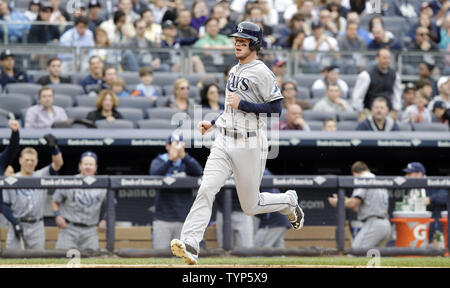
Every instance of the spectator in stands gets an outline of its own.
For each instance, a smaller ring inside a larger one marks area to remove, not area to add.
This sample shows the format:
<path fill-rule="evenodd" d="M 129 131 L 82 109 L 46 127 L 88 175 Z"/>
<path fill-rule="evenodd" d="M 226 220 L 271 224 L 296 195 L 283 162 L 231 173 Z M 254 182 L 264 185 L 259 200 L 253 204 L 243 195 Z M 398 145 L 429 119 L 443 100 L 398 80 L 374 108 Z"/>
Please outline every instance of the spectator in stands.
<path fill-rule="evenodd" d="M 320 71 L 320 64 L 321 60 L 328 57 L 325 55 L 321 55 L 319 56 L 317 52 L 334 52 L 339 51 L 338 43 L 335 38 L 328 36 L 324 33 L 324 29 L 322 23 L 319 21 L 314 21 L 311 25 L 312 32 L 310 36 L 306 37 L 303 43 L 303 50 L 309 52 L 313 52 L 305 55 L 307 62 L 305 63 L 303 68 L 313 73 Z"/>
<path fill-rule="evenodd" d="M 340 97 L 341 91 L 338 85 L 334 83 L 330 83 L 326 89 L 326 96 L 324 97 L 312 107 L 314 111 L 318 111 L 335 113 L 344 112 L 350 112 L 354 110 L 349 103 L 345 100 Z"/>
<path fill-rule="evenodd" d="M 279 19 L 277 11 L 273 8 L 273 1 L 265 0 L 257 0 L 256 3 L 257 7 L 261 10 L 264 25 L 266 25 L 270 27 L 272 27 L 278 24 L 279 23 Z"/>
<path fill-rule="evenodd" d="M 24 12 L 25 16 L 28 18 L 30 22 L 36 21 L 36 20 L 38 16 L 41 5 L 41 4 L 40 0 L 32 0 L 30 2 L 29 1 L 28 10 Z"/>
<path fill-rule="evenodd" d="M 10 223 L 6 240 L 6 249 L 21 250 L 20 237 L 22 237 L 24 243 L 25 249 L 41 250 L 45 250 L 45 232 L 43 219 L 48 189 L 42 189 L 36 188 L 34 189 L 3 189 L 3 196 L 4 202 L 2 206 L 2 212 L 6 218 Z M 27 147 L 22 150 L 19 157 L 20 171 L 14 174 L 14 177 L 40 177 L 53 175 L 57 175 L 63 164 L 63 158 L 61 152 L 58 147 L 56 138 L 51 133 L 44 136 L 51 149 L 51 164 L 40 169 L 36 170 L 38 163 L 38 152 L 33 148 Z"/>
<path fill-rule="evenodd" d="M 332 118 L 328 118 L 323 121 L 322 131 L 337 131 L 338 129 L 336 120 Z"/>
<path fill-rule="evenodd" d="M 80 3 L 73 12 L 71 16 L 71 19 L 76 19 L 78 17 L 86 17 L 88 16 L 87 12 L 87 8 L 85 4 L 82 2 L 80 2 Z"/>
<path fill-rule="evenodd" d="M 381 96 L 386 98 L 389 102 L 389 107 L 392 111 L 391 117 L 395 120 L 397 119 L 397 112 L 401 110 L 401 95 L 402 91 L 400 75 L 392 68 L 390 67 L 391 59 L 391 52 L 387 49 L 381 49 L 377 51 L 376 61 L 376 65 L 364 71 L 359 74 L 353 90 L 352 101 L 352 105 L 355 110 L 361 112 L 365 109 L 369 109 L 374 98 Z M 364 114 L 368 114 L 368 110 L 366 110 Z"/>
<path fill-rule="evenodd" d="M 276 59 L 272 62 L 271 69 L 275 76 L 278 82 L 278 86 L 282 86 L 281 85 L 287 78 L 287 61 L 278 59 Z"/>
<path fill-rule="evenodd" d="M 62 63 L 61 59 L 57 58 L 52 58 L 48 60 L 47 71 L 48 69 L 49 75 L 45 76 L 43 76 L 36 81 L 36 83 L 41 85 L 44 86 L 55 84 L 66 83 L 71 83 L 71 78 L 69 77 L 65 77 L 61 76 L 61 67 Z"/>
<path fill-rule="evenodd" d="M 285 121 L 281 121 L 273 126 L 272 129 L 287 130 L 297 130 L 310 131 L 310 127 L 309 126 L 303 118 L 302 113 L 302 109 L 299 105 L 295 104 L 290 104 L 292 105 L 287 106 L 286 120 Z"/>
<path fill-rule="evenodd" d="M 430 39 L 436 43 L 439 43 L 440 39 L 440 37 L 438 29 L 434 22 L 432 20 L 432 16 L 428 15 L 422 7 L 420 13 L 418 22 L 412 25 L 408 33 L 408 36 L 413 40 L 416 36 L 416 32 L 417 28 L 422 27 L 424 27 L 428 29 L 430 34 Z"/>
<path fill-rule="evenodd" d="M 339 72 L 340 73 L 339 67 L 336 65 L 331 65 L 326 67 L 325 67 L 322 72 L 323 77 L 322 77 L 314 82 L 311 89 L 314 90 L 326 90 L 329 85 L 333 84 L 337 84 L 341 92 L 340 94 L 345 98 L 348 98 L 348 94 L 349 88 L 346 82 L 338 77 L 340 76 Z"/>
<path fill-rule="evenodd" d="M 199 31 L 200 27 L 204 25 L 208 19 L 208 9 L 206 3 L 202 0 L 198 0 L 194 1 L 191 7 L 191 13 L 192 17 L 190 26 L 192 27 L 198 31 Z"/>
<path fill-rule="evenodd" d="M 257 5 L 248 9 L 245 15 L 244 20 L 252 22 L 258 25 L 259 25 L 263 32 L 263 40 L 262 47 L 265 48 L 269 48 L 273 45 L 272 44 L 276 42 L 276 38 L 272 35 L 273 31 L 272 27 L 264 23 L 264 17 L 263 10 Z"/>
<path fill-rule="evenodd" d="M 162 24 L 164 15 L 168 9 L 167 5 L 166 0 L 152 0 L 150 3 L 149 8 L 151 9 L 153 17 L 155 23 L 160 24 Z"/>
<path fill-rule="evenodd" d="M 194 201 L 193 193 L 192 189 L 166 189 L 156 191 L 155 206 L 155 211 L 152 228 L 153 230 L 153 240 L 152 244 L 154 249 L 165 249 L 169 248 L 171 240 L 180 236 L 181 230 L 184 222 Z M 186 152 L 182 134 L 174 132 L 169 137 L 166 146 L 167 153 L 158 155 L 151 163 L 149 170 L 149 175 L 178 177 L 189 176 L 199 177 L 204 173 L 200 163 Z"/>
<path fill-rule="evenodd" d="M 287 39 L 286 38 L 286 43 L 287 47 L 285 48 L 289 48 L 292 52 L 291 57 L 292 61 L 295 61 L 296 56 L 300 63 L 301 59 L 302 61 L 303 55 L 302 51 L 303 47 L 304 41 L 307 36 L 304 30 L 300 29 L 298 30 L 292 30 Z"/>
<path fill-rule="evenodd" d="M 337 37 L 337 35 L 344 32 L 345 30 L 346 20 L 339 15 L 339 12 L 334 11 L 332 14 L 331 10 L 335 5 L 332 4 L 325 9 L 324 9 L 319 12 L 319 18 L 324 28 L 324 33 L 328 36 L 333 37 Z"/>
<path fill-rule="evenodd" d="M 179 12 L 177 19 L 177 25 L 178 35 L 181 40 L 188 43 L 193 43 L 198 40 L 198 34 L 197 30 L 190 26 L 191 20 L 191 12 L 188 10 L 183 10 Z"/>
<path fill-rule="evenodd" d="M 419 91 L 425 95 L 428 99 L 432 99 L 433 92 L 432 85 L 431 81 L 427 79 L 418 79 L 415 84 L 417 92 L 418 91 Z"/>
<path fill-rule="evenodd" d="M 106 89 L 111 89 L 113 81 L 116 80 L 117 76 L 117 68 L 113 66 L 106 66 L 103 71 L 103 75 L 102 79 L 101 90 Z"/>
<path fill-rule="evenodd" d="M 371 114 L 363 121 L 359 123 L 356 130 L 365 131 L 383 131 L 387 132 L 392 131 L 399 131 L 400 129 L 396 122 L 389 117 L 388 118 L 389 108 L 386 98 L 382 97 L 376 97 L 372 103 L 371 110 Z"/>
<path fill-rule="evenodd" d="M 173 85 L 173 91 L 174 95 L 169 97 L 168 102 L 168 106 L 172 108 L 178 109 L 182 111 L 186 111 L 191 110 L 193 109 L 195 104 L 193 100 L 190 98 L 188 98 L 190 88 L 188 80 L 184 78 L 180 78 L 175 81 Z"/>
<path fill-rule="evenodd" d="M 219 111 L 224 110 L 224 104 L 220 103 L 219 100 L 220 99 L 219 88 L 217 84 L 211 83 L 212 84 L 208 84 L 203 87 L 200 93 L 201 99 L 201 104 L 203 108 L 212 109 L 210 110 Z"/>
<path fill-rule="evenodd" d="M 349 21 L 346 26 L 345 34 L 338 37 L 338 43 L 340 50 L 345 51 L 352 51 L 365 50 L 367 49 L 366 42 L 365 40 L 358 35 L 358 30 L 359 28 L 357 23 Z M 348 13 L 351 14 L 353 13 Z"/>
<path fill-rule="evenodd" d="M 438 22 L 443 20 L 441 19 L 445 16 L 450 9 L 450 4 L 448 1 L 444 0 L 432 0 L 431 2 L 430 0 L 431 7 L 432 9 L 437 23 L 440 23 Z"/>
<path fill-rule="evenodd" d="M 53 7 L 53 12 L 51 16 L 50 21 L 52 23 L 65 23 L 70 20 L 70 15 L 65 9 L 61 8 L 61 0 L 49 0 Z"/>
<path fill-rule="evenodd" d="M 117 45 L 119 46 L 126 43 L 130 38 L 125 34 L 125 29 L 124 29 L 127 19 L 126 15 L 123 11 L 119 10 L 114 13 L 114 17 L 104 22 L 99 26 L 106 31 L 108 35 L 109 41 L 112 45 Z"/>
<path fill-rule="evenodd" d="M 386 29 L 382 17 L 378 15 L 376 15 L 372 17 L 369 22 L 369 32 L 370 30 L 369 36 L 371 40 L 370 43 L 374 39 L 374 35 L 373 35 L 372 31 L 374 27 L 379 26 L 383 27 L 387 38 L 390 39 L 395 38 L 394 34 Z M 370 44 L 369 42 L 368 45 Z"/>
<path fill-rule="evenodd" d="M 231 249 L 238 248 L 252 248 L 254 243 L 254 226 L 253 217 L 246 215 L 241 208 L 236 189 L 232 189 L 231 196 L 232 205 L 231 218 Z M 224 228 L 224 220 L 223 218 L 225 202 L 225 191 L 220 191 L 216 194 L 215 203 L 217 205 L 216 222 L 216 235 L 218 247 L 219 249 L 223 249 L 224 239 L 223 226 Z"/>
<path fill-rule="evenodd" d="M 103 29 L 99 27 L 95 29 L 94 34 L 95 49 L 90 50 L 89 53 L 89 57 L 97 56 L 104 62 L 105 62 L 112 59 L 108 59 L 113 57 L 114 61 L 118 55 L 115 50 L 111 50 L 107 48 L 112 48 L 112 46 L 109 40 L 107 32 Z"/>
<path fill-rule="evenodd" d="M 127 40 L 135 36 L 135 30 L 133 24 L 133 23 L 139 19 L 140 19 L 140 15 L 134 12 L 132 8 L 132 0 L 119 0 L 119 2 L 117 6 L 118 10 L 124 12 L 125 16 L 126 16 L 126 20 L 121 29 Z"/>
<path fill-rule="evenodd" d="M 441 27 L 440 28 L 440 39 L 439 46 L 440 50 L 447 50 L 448 47 L 450 43 L 450 14 L 447 14 L 444 19 L 444 21 Z"/>
<path fill-rule="evenodd" d="M 180 40 L 177 36 L 177 30 L 175 24 L 170 20 L 166 20 L 162 26 L 164 39 L 162 40 L 161 45 L 162 48 L 173 48 L 173 50 L 180 49 L 185 43 Z M 159 52 L 159 58 L 161 59 L 161 63 L 167 64 L 171 66 L 171 72 L 181 72 L 181 61 L 184 61 L 178 55 L 174 56 L 173 53 L 163 52 Z M 192 55 L 191 59 L 193 71 L 197 73 L 205 73 L 205 68 L 202 61 L 198 55 Z M 185 59 L 185 67 L 187 67 L 188 58 Z"/>
<path fill-rule="evenodd" d="M 33 106 L 27 109 L 24 128 L 45 129 L 51 128 L 53 123 L 56 121 L 66 121 L 68 118 L 64 109 L 61 107 L 53 105 L 54 103 L 54 91 L 50 86 L 45 86 L 39 90 L 38 99 L 39 104 Z"/>
<path fill-rule="evenodd" d="M 362 248 L 372 248 L 385 245 L 391 234 L 391 227 L 388 216 L 388 191 L 384 188 L 358 188 L 353 190 L 352 196 L 349 198 L 345 197 L 345 207 L 354 211 L 357 212 L 357 219 L 364 223 L 353 242 L 351 248 L 355 249 Z M 364 162 L 359 161 L 352 164 L 352 173 L 354 177 L 363 178 L 374 178 L 375 176 Z M 328 198 L 329 203 L 334 207 L 337 206 L 338 199 L 337 194 L 333 194 L 333 197 Z"/>
<path fill-rule="evenodd" d="M 89 0 L 88 7 L 89 28 L 92 32 L 95 32 L 96 28 L 98 28 L 104 20 L 101 15 L 101 5 L 100 0 Z"/>
<path fill-rule="evenodd" d="M 438 51 L 439 49 L 438 45 L 433 41 L 430 38 L 430 32 L 428 28 L 420 26 L 416 30 L 415 37 L 414 41 L 411 42 L 408 48 L 408 50 L 415 51 L 427 52 L 432 51 Z M 422 56 L 419 57 L 422 58 Z"/>
<path fill-rule="evenodd" d="M 28 35 L 28 43 L 43 43 L 58 42 L 60 38 L 60 32 L 57 26 L 53 25 L 44 25 L 38 24 L 40 25 L 32 25 L 31 29 Z M 49 22 L 50 18 L 53 8 L 49 2 L 45 2 L 40 5 L 39 13 L 36 20 L 39 21 Z"/>
<path fill-rule="evenodd" d="M 415 84 L 411 82 L 409 82 L 405 84 L 405 87 L 403 91 L 403 98 L 402 96 L 403 102 L 403 110 L 410 106 L 410 105 L 414 105 L 414 103 L 416 88 Z"/>
<path fill-rule="evenodd" d="M 112 83 L 112 87 L 111 87 L 113 91 L 119 98 L 124 97 L 130 97 L 130 93 L 126 90 L 126 84 L 123 78 L 119 77 L 117 77 Z"/>
<path fill-rule="evenodd" d="M 436 231 L 440 231 L 443 235 L 443 225 L 438 221 L 441 217 L 441 212 L 447 210 L 447 197 L 448 193 L 447 189 L 439 188 L 437 189 L 409 189 L 408 194 L 411 198 L 415 194 L 416 198 L 420 193 L 425 199 L 425 204 L 432 213 L 432 217 L 434 221 L 430 223 L 429 232 L 429 242 L 433 244 L 434 248 L 438 248 L 434 237 L 433 237 Z M 410 162 L 402 171 L 404 172 L 406 178 L 421 178 L 426 177 L 426 170 L 422 163 L 418 162 Z"/>
<path fill-rule="evenodd" d="M 28 23 L 30 22 L 26 15 L 22 12 L 13 10 L 8 6 L 8 2 L 5 0 L 0 0 L 0 19 L 2 19 L 6 22 L 5 24 L 7 29 L 8 35 L 8 39 L 9 43 L 21 43 L 23 39 L 22 38 L 24 32 L 29 30 L 31 25 Z M 3 36 L 4 30 L 3 25 L 0 25 L 0 31 Z M 25 22 L 21 24 L 13 24 L 7 22 Z"/>
<path fill-rule="evenodd" d="M 222 49 L 232 49 L 233 45 L 229 37 L 225 35 L 218 34 L 219 31 L 218 20 L 214 18 L 210 18 L 205 22 L 206 31 L 206 35 L 202 38 L 195 42 L 194 46 L 195 48 Z"/>
<path fill-rule="evenodd" d="M 15 55 L 11 52 L 12 51 L 8 49 L 3 51 L 0 55 L 0 64 L 1 68 L 0 83 L 3 90 L 8 84 L 13 83 L 28 83 L 32 82 L 31 79 L 26 72 L 15 68 Z"/>
<path fill-rule="evenodd" d="M 411 0 L 407 1 L 392 1 L 389 5 L 389 6 L 388 10 L 391 15 L 403 17 L 409 20 L 409 19 L 413 20 L 417 19 L 418 15 L 418 10 L 420 5 L 420 1 L 418 0 Z"/>
<path fill-rule="evenodd" d="M 123 119 L 122 114 L 115 109 L 119 106 L 119 100 L 115 93 L 111 90 L 105 90 L 100 91 L 96 100 L 95 105 L 97 109 L 93 111 L 89 112 L 86 118 L 92 121 L 102 120 L 106 120 L 109 122 L 113 122 L 117 119 Z"/>
<path fill-rule="evenodd" d="M 434 115 L 438 118 L 441 123 L 448 123 L 450 127 L 450 108 L 446 108 L 449 107 L 442 101 L 435 101 L 432 107 L 432 111 Z"/>
<path fill-rule="evenodd" d="M 313 21 L 319 19 L 318 13 L 318 9 L 316 8 L 315 3 L 313 0 L 309 0 L 301 1 L 297 0 L 292 4 L 285 10 L 283 14 L 283 18 L 286 24 L 287 24 L 294 14 L 298 12 L 304 14 L 306 18 L 305 19 L 307 25 L 310 26 Z M 308 31 L 304 31 L 309 35 Z"/>
<path fill-rule="evenodd" d="M 448 76 L 442 76 L 438 81 L 437 85 L 440 94 L 432 99 L 428 105 L 429 109 L 430 108 L 434 107 L 434 103 L 438 101 L 442 101 L 445 105 L 446 108 L 450 108 L 450 77 Z"/>
<path fill-rule="evenodd" d="M 161 24 L 157 23 L 155 23 L 153 17 L 152 10 L 148 9 L 149 8 L 144 8 L 140 13 L 142 19 L 145 21 L 146 25 L 145 37 L 150 41 L 152 42 L 158 47 L 160 46 L 162 30 L 161 28 Z"/>
<path fill-rule="evenodd" d="M 80 84 L 83 88 L 86 94 L 88 94 L 92 87 L 101 85 L 102 81 L 103 73 L 104 63 L 99 56 L 94 56 L 89 59 L 89 65 L 90 75 L 83 79 L 80 83 Z"/>
<path fill-rule="evenodd" d="M 152 67 L 153 70 L 158 70 L 162 69 L 164 71 L 169 71 L 169 67 L 163 64 L 161 68 L 161 60 L 153 56 L 147 49 L 156 47 L 153 43 L 145 37 L 146 27 L 146 22 L 142 19 L 138 19 L 134 24 L 135 29 L 136 33 L 135 37 L 131 38 L 126 45 L 131 48 L 140 48 L 140 51 L 134 51 L 134 56 L 137 60 L 139 67 L 146 66 Z"/>
<path fill-rule="evenodd" d="M 400 122 L 405 123 L 431 123 L 432 121 L 431 113 L 429 109 L 427 109 L 427 105 L 429 101 L 428 95 L 422 90 L 417 90 L 415 97 L 414 104 L 407 107 L 401 116 Z"/>
<path fill-rule="evenodd" d="M 55 218 L 56 225 L 60 228 L 56 245 L 56 249 L 66 250 L 73 249 L 77 249 L 81 251 L 95 251 L 99 250 L 99 245 L 98 232 L 102 233 L 106 231 L 106 201 L 107 189 L 102 188 L 86 189 L 56 189 L 52 199 L 52 208 Z M 78 178 L 93 176 L 97 173 L 98 167 L 98 157 L 93 151 L 86 151 L 81 156 L 78 166 L 79 174 L 74 176 Z"/>
<path fill-rule="evenodd" d="M 302 110 L 306 110 L 311 109 L 310 103 L 305 100 L 301 100 L 297 98 L 297 86 L 295 82 L 293 81 L 288 80 L 288 81 L 282 83 L 281 88 L 281 92 L 283 96 L 282 107 L 284 109 L 285 109 L 290 105 L 295 104 L 299 105 L 302 109 Z"/>
<path fill-rule="evenodd" d="M 419 79 L 427 80 L 431 82 L 432 92 L 431 96 L 433 97 L 437 95 L 438 95 L 437 83 L 432 76 L 432 72 L 434 69 L 434 63 L 431 63 L 431 61 L 424 59 L 419 63 L 418 69 L 418 73 Z"/>
<path fill-rule="evenodd" d="M 210 18 L 214 18 L 218 19 L 219 25 L 219 33 L 225 35 L 227 35 L 232 34 L 233 30 L 236 25 L 236 23 L 230 19 L 229 14 L 227 14 L 227 12 L 229 13 L 229 8 L 228 8 L 224 5 L 222 3 L 218 3 L 212 7 L 210 15 Z M 180 25 L 180 22 L 178 22 L 178 25 Z"/>
<path fill-rule="evenodd" d="M 152 85 L 153 77 L 153 72 L 151 68 L 147 67 L 142 67 L 139 71 L 139 78 L 140 82 L 136 87 L 134 91 L 131 96 L 135 97 L 136 96 L 149 97 L 154 103 L 160 95 L 159 94 L 154 85 Z"/>
<path fill-rule="evenodd" d="M 368 31 L 361 27 L 360 22 L 360 18 L 357 12 L 349 12 L 350 13 L 347 13 L 346 21 L 347 19 L 347 24 L 352 23 L 358 24 L 357 25 L 358 29 L 357 30 L 357 37 L 364 39 L 366 46 L 373 40 L 370 38 L 370 34 Z"/>
<path fill-rule="evenodd" d="M 89 29 L 89 19 L 86 17 L 79 17 L 75 19 L 75 26 L 67 31 L 62 35 L 60 39 L 60 43 L 62 46 L 77 47 L 77 48 L 82 47 L 91 47 L 95 46 L 93 33 Z"/>
<path fill-rule="evenodd" d="M 385 48 L 391 50 L 397 50 L 399 51 L 403 49 L 401 43 L 397 40 L 394 38 L 389 38 L 384 27 L 380 25 L 374 25 L 371 31 L 373 35 L 374 39 L 372 41 L 368 46 L 369 51 L 370 50 L 378 50 L 382 48 Z"/>
<path fill-rule="evenodd" d="M 277 40 L 276 44 L 286 48 L 291 47 L 288 43 L 288 37 L 295 31 L 304 31 L 305 36 L 310 33 L 307 33 L 308 31 L 310 32 L 310 28 L 306 23 L 305 19 L 305 15 L 301 13 L 297 13 L 293 15 L 293 16 L 286 27 L 283 27 L 280 33 L 281 35 L 279 39 Z M 300 44 L 300 48 L 297 50 L 300 50 L 302 46 Z"/>

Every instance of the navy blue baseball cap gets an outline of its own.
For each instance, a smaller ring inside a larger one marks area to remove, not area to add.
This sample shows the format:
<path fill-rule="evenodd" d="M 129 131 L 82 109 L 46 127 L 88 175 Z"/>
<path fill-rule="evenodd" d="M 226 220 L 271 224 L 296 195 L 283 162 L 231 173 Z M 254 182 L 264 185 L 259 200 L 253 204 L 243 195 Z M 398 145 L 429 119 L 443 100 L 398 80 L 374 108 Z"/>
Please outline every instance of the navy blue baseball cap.
<path fill-rule="evenodd" d="M 444 102 L 442 101 L 436 101 L 433 106 L 432 109 L 433 113 L 435 110 L 435 109 L 439 109 L 438 108 L 442 109 L 446 109 L 446 106 Z"/>
<path fill-rule="evenodd" d="M 91 151 L 87 151 L 83 153 L 80 158 L 80 163 L 84 157 L 91 157 L 95 159 L 97 163 L 98 161 L 98 159 L 97 154 Z"/>
<path fill-rule="evenodd" d="M 406 168 L 402 170 L 404 173 L 408 173 L 421 172 L 424 176 L 426 173 L 426 171 L 424 166 L 419 162 L 411 162 L 410 164 L 409 162 Z"/>
<path fill-rule="evenodd" d="M 170 144 L 175 141 L 176 142 L 183 142 L 183 135 L 179 133 L 172 133 L 168 138 L 167 143 Z"/>

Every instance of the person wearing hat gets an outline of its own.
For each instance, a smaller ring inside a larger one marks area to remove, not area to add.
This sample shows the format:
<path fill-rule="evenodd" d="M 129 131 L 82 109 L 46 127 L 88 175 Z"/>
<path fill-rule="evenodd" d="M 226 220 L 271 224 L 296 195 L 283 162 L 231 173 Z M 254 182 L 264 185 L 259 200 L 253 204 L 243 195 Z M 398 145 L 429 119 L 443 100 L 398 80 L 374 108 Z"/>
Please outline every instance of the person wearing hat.
<path fill-rule="evenodd" d="M 56 224 L 60 229 L 56 245 L 56 249 L 66 250 L 75 249 L 82 251 L 88 250 L 93 251 L 99 250 L 98 232 L 102 232 L 106 231 L 106 199 L 107 189 L 100 188 L 90 189 L 72 188 L 74 189 L 56 189 L 52 198 L 52 208 L 55 218 Z M 97 154 L 91 151 L 86 151 L 81 155 L 78 167 L 80 173 L 74 176 L 78 178 L 91 177 L 95 177 L 98 169 L 98 158 Z"/>
<path fill-rule="evenodd" d="M 310 53 L 305 54 L 306 61 L 303 68 L 311 72 L 319 72 L 320 62 L 328 55 L 318 55 L 317 52 L 334 52 L 339 51 L 338 43 L 336 39 L 330 36 L 324 35 L 324 29 L 322 23 L 319 21 L 313 21 L 311 24 L 312 31 L 310 36 L 306 37 L 303 43 L 302 49 Z M 332 61 L 334 59 L 329 59 Z"/>
<path fill-rule="evenodd" d="M 0 65 L 1 71 L 0 78 L 0 82 L 2 90 L 10 83 L 32 83 L 31 79 L 26 72 L 15 68 L 15 56 L 11 50 L 7 49 L 2 51 L 0 55 Z"/>
<path fill-rule="evenodd" d="M 41 5 L 40 0 L 31 0 L 29 3 L 28 10 L 24 12 L 25 15 L 31 22 L 36 20 L 38 16 L 40 8 Z"/>
<path fill-rule="evenodd" d="M 409 197 L 416 197 L 420 196 L 425 198 L 424 204 L 427 206 L 427 210 L 432 212 L 432 217 L 434 220 L 434 222 L 430 224 L 429 237 L 430 243 L 435 242 L 433 236 L 436 230 L 443 232 L 443 225 L 438 221 L 441 216 L 441 211 L 447 211 L 447 197 L 448 193 L 447 189 L 440 188 L 436 189 L 427 189 L 410 189 L 407 192 Z M 410 162 L 402 171 L 404 172 L 406 178 L 421 178 L 426 177 L 426 170 L 423 164 L 419 162 Z"/>
<path fill-rule="evenodd" d="M 174 238 L 179 238 L 183 224 L 194 201 L 193 193 L 193 189 L 165 189 L 156 191 L 155 206 L 155 211 L 152 228 L 153 232 L 153 248 L 160 249 L 166 249 L 170 247 L 170 241 Z M 173 132 L 168 139 L 165 147 L 167 152 L 163 154 L 159 154 L 150 164 L 149 171 L 149 175 L 161 176 L 182 177 L 189 176 L 200 177 L 203 173 L 203 169 L 199 162 L 185 151 L 185 144 L 182 133 L 177 132 Z"/>
<path fill-rule="evenodd" d="M 31 25 L 29 24 L 30 20 L 28 18 L 22 11 L 14 10 L 8 6 L 8 1 L 4 0 L 0 0 L 0 19 L 5 20 L 5 24 L 7 29 L 8 35 L 8 39 L 9 43 L 22 43 L 23 39 L 22 39 L 24 32 L 29 30 Z M 3 30 L 4 28 L 2 24 L 0 27 L 0 33 L 2 36 L 4 32 Z M 16 24 L 12 22 L 23 22 L 20 24 Z"/>
<path fill-rule="evenodd" d="M 415 84 L 412 82 L 407 82 L 405 85 L 402 96 L 403 102 L 402 107 L 404 108 L 401 110 L 404 110 L 411 105 L 413 105 L 415 96 L 416 88 Z"/>
<path fill-rule="evenodd" d="M 439 91 L 439 95 L 434 97 L 429 103 L 428 106 L 431 110 L 437 101 L 441 101 L 445 104 L 445 108 L 450 108 L 450 76 L 443 76 L 441 77 L 440 77 L 437 83 L 438 91 Z"/>
<path fill-rule="evenodd" d="M 88 4 L 88 11 L 87 15 L 89 19 L 89 29 L 93 32 L 95 32 L 96 28 L 99 27 L 104 20 L 101 16 L 101 4 L 99 0 L 90 0 Z"/>
<path fill-rule="evenodd" d="M 30 32 L 28 35 L 28 43 L 43 43 L 58 42 L 60 38 L 61 34 L 59 28 L 54 25 L 50 25 L 50 19 L 51 15 L 53 11 L 53 6 L 48 2 L 41 3 L 37 20 L 38 21 L 48 22 L 49 25 L 32 25 Z"/>
<path fill-rule="evenodd" d="M 348 98 L 348 94 L 349 88 L 347 83 L 343 80 L 339 78 L 340 74 L 340 71 L 339 66 L 335 65 L 332 65 L 325 67 L 322 72 L 322 77 L 321 78 L 316 80 L 313 84 L 311 90 L 327 90 L 327 87 L 331 84 L 337 84 L 339 88 L 341 91 L 341 97 L 346 98 Z"/>
<path fill-rule="evenodd" d="M 16 250 L 25 249 L 44 250 L 45 244 L 45 232 L 43 219 L 48 189 L 43 189 L 36 188 L 32 189 L 3 189 L 3 199 L 2 212 L 5 217 L 10 223 L 9 229 L 6 241 L 6 249 L 12 249 Z M 38 152 L 33 148 L 27 147 L 22 150 L 19 157 L 20 171 L 12 175 L 15 177 L 40 177 L 53 175 L 57 175 L 59 171 L 64 164 L 62 154 L 58 146 L 57 139 L 51 134 L 45 134 L 44 138 L 51 150 L 52 163 L 36 171 L 38 163 Z M 22 249 L 20 240 L 23 240 L 24 245 Z"/>

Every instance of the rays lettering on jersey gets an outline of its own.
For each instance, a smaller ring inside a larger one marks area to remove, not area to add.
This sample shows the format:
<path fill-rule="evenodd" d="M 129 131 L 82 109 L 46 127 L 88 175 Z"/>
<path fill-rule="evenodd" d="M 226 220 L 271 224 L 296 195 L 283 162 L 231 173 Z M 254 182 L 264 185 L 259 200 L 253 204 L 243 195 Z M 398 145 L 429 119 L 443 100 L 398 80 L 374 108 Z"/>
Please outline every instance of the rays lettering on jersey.
<path fill-rule="evenodd" d="M 243 77 L 237 76 L 233 73 L 230 73 L 227 83 L 227 88 L 230 92 L 234 92 L 238 90 L 247 91 L 249 88 L 249 83 L 250 83 L 249 79 Z"/>
<path fill-rule="evenodd" d="M 18 192 L 19 193 L 26 197 L 32 196 L 35 190 L 36 189 L 17 189 L 16 192 L 16 196 Z"/>
<path fill-rule="evenodd" d="M 73 194 L 73 201 L 80 204 L 80 205 L 88 207 L 92 206 L 95 203 L 100 202 L 100 198 L 98 197 L 93 197 L 90 192 L 86 191 L 74 191 Z"/>

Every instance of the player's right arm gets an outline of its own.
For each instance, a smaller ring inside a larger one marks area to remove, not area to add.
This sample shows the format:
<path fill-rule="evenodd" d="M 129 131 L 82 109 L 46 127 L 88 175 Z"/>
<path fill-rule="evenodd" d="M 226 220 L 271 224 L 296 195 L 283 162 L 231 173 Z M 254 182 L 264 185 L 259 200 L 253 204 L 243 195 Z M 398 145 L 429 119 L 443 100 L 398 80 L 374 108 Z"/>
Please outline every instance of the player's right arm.
<path fill-rule="evenodd" d="M 200 122 L 199 122 L 197 126 L 198 129 L 201 133 L 203 135 L 208 132 L 212 131 L 214 128 L 215 121 L 212 122 L 204 120 Z"/>

